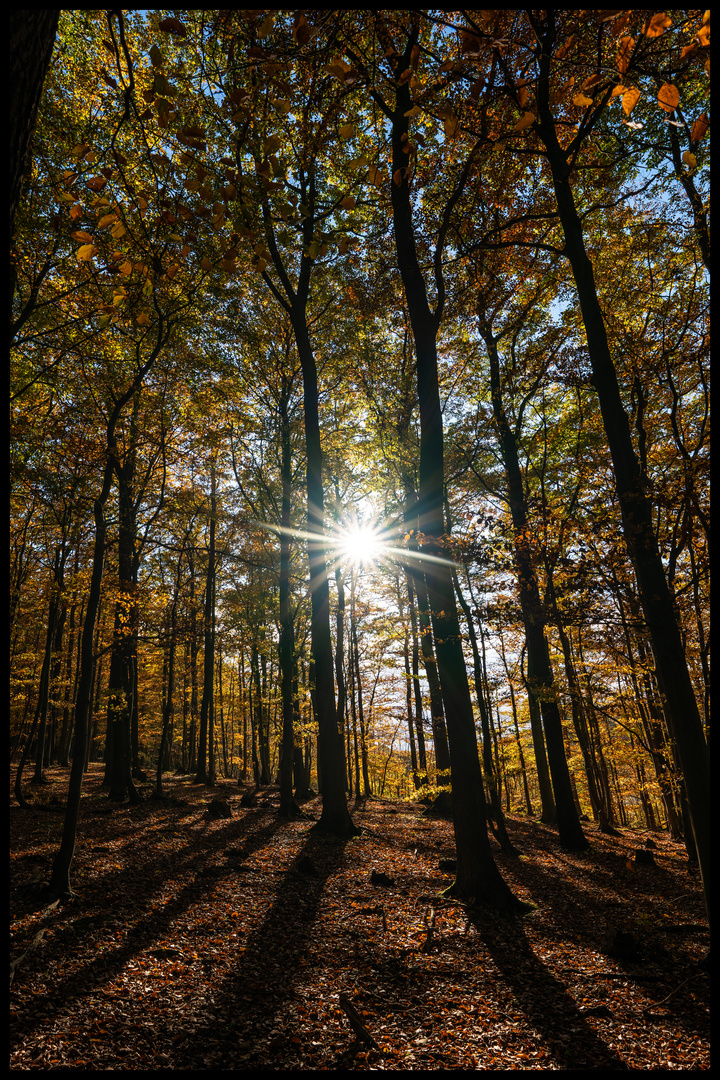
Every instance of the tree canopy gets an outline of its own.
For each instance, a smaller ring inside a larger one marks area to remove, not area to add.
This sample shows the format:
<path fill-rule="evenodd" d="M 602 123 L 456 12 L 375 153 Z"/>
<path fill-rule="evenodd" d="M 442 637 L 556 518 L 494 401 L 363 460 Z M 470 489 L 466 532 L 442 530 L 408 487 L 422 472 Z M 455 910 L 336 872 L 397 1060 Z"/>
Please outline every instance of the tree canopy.
<path fill-rule="evenodd" d="M 629 825 L 668 828 L 698 864 L 709 902 L 709 12 L 690 10 L 161 10 L 61 11 L 49 65 L 48 34 L 13 34 L 13 64 L 29 81 L 13 106 L 19 196 L 11 211 L 12 313 L 10 379 L 11 736 L 21 802 L 25 763 L 74 765 L 63 837 L 51 888 L 68 891 L 83 773 L 89 760 L 103 760 L 112 801 L 136 800 L 151 767 L 158 797 L 167 770 L 281 786 L 281 814 L 296 817 L 310 787 L 323 793 L 319 830 L 348 837 L 358 832 L 347 795 L 448 798 L 458 852 L 452 896 L 515 911 L 519 905 L 493 861 L 491 833 L 508 852 L 503 812 L 539 813 L 569 850 L 583 850 L 588 818 L 608 831 Z"/>

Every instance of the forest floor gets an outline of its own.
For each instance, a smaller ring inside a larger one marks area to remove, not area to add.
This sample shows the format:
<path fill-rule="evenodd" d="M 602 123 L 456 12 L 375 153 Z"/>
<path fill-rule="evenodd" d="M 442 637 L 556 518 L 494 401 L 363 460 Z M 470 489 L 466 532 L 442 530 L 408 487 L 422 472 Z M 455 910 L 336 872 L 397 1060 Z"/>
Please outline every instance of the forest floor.
<path fill-rule="evenodd" d="M 689 867 L 684 848 L 663 835 L 624 829 L 618 838 L 585 826 L 591 848 L 581 855 L 561 849 L 554 830 L 526 817 L 509 816 L 508 830 L 521 855 L 508 858 L 491 839 L 498 866 L 518 897 L 534 906 L 523 918 L 505 919 L 449 901 L 437 901 L 430 944 L 431 900 L 453 880 L 438 863 L 455 855 L 451 822 L 423 816 L 421 805 L 374 798 L 350 809 L 363 834 L 348 841 L 327 838 L 309 828 L 321 812 L 318 798 L 303 805 L 307 817 L 288 823 L 277 818 L 278 790 L 261 788 L 255 807 L 240 808 L 241 789 L 228 781 L 210 789 L 193 784 L 191 777 L 165 777 L 164 788 L 175 802 L 117 806 L 101 791 L 102 767 L 93 765 L 85 779 L 72 881 L 76 896 L 45 907 L 38 886 L 47 879 L 62 827 L 67 770 L 48 769 L 49 786 L 35 791 L 31 810 L 11 805 L 11 1054 L 10 1069 L 230 1070 L 639 1069 L 709 1069 L 709 977 L 702 963 L 710 944 L 697 870 Z M 230 800 L 232 818 L 212 821 L 206 810 L 213 796 Z M 347 1015 L 353 1011 L 376 1045 L 357 1038 Z M 636 850 L 652 851 L 654 865 L 635 861 Z M 373 885 L 372 871 L 393 883 Z"/>

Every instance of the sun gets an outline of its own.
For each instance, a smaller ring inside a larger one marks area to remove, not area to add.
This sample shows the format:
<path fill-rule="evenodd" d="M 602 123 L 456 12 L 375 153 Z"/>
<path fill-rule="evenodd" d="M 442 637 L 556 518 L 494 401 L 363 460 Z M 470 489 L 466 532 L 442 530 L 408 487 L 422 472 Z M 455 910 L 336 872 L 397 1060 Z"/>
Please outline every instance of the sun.
<path fill-rule="evenodd" d="M 378 560 L 382 553 L 383 545 L 378 533 L 372 526 L 362 525 L 356 525 L 350 527 L 342 536 L 339 545 L 345 558 L 357 566 L 372 564 Z"/>

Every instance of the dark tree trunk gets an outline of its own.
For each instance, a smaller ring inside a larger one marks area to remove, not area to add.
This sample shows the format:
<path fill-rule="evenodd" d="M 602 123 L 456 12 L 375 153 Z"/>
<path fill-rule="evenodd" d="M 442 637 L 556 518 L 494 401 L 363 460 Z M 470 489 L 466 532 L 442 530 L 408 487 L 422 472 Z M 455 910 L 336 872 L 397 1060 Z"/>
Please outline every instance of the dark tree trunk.
<path fill-rule="evenodd" d="M 561 718 L 545 632 L 545 619 L 528 532 L 527 506 L 520 467 L 516 435 L 508 421 L 503 404 L 499 359 L 496 339 L 479 303 L 478 314 L 480 329 L 488 353 L 493 411 L 505 473 L 514 534 L 513 559 L 525 632 L 528 662 L 528 692 L 535 696 L 541 711 L 553 788 L 560 841 L 566 848 L 580 850 L 588 846 L 583 833 L 573 795 L 564 744 Z"/>
<path fill-rule="evenodd" d="M 212 720 L 214 677 L 215 634 L 214 621 L 214 584 L 216 571 L 215 558 L 216 502 L 215 464 L 213 459 L 211 466 L 211 487 L 208 560 L 204 606 L 203 636 L 204 650 L 203 675 L 203 690 L 201 704 L 196 773 L 194 782 L 208 784 L 213 781 L 208 765 L 208 750 Z"/>
<path fill-rule="evenodd" d="M 394 109 L 386 111 L 392 126 L 393 178 L 391 186 L 395 245 L 415 344 L 421 438 L 420 451 L 418 521 L 426 541 L 423 551 L 439 561 L 426 563 L 425 577 L 450 751 L 453 817 L 457 856 L 457 874 L 451 890 L 459 896 L 508 910 L 518 903 L 498 871 L 491 852 L 486 825 L 484 788 L 475 732 L 473 711 L 459 628 L 450 562 L 444 558 L 443 539 L 444 456 L 442 415 L 438 379 L 437 335 L 440 319 L 440 299 L 435 313 L 431 312 L 416 247 L 413 226 L 413 212 L 404 144 L 409 136 L 407 115 L 412 105 L 408 83 L 398 81 L 410 65 L 410 53 L 418 38 L 415 30 L 408 37 L 404 54 L 395 64 L 396 94 Z M 443 281 L 436 277 L 436 284 L 441 290 Z"/>
<path fill-rule="evenodd" d="M 292 464 L 290 422 L 288 412 L 288 405 L 290 397 L 290 381 L 283 376 L 282 391 L 279 404 L 281 428 L 281 468 L 282 490 L 280 548 L 279 605 L 280 638 L 279 645 L 279 657 L 282 711 L 282 739 L 279 770 L 280 802 L 280 815 L 289 818 L 299 812 L 293 797 L 294 727 L 293 689 L 294 627 L 290 593 Z"/>
<path fill-rule="evenodd" d="M 9 54 L 7 117 L 9 128 L 10 179 L 9 238 L 13 236 L 15 216 L 21 193 L 22 182 L 30 164 L 30 146 L 46 74 L 49 67 L 56 36 L 60 10 L 30 9 L 10 9 L 8 14 L 9 22 Z"/>
<path fill-rule="evenodd" d="M 707 912 L 710 919 L 710 829 L 711 813 L 709 757 L 702 722 L 685 655 L 683 642 L 652 522 L 652 510 L 633 442 L 608 341 L 602 310 L 597 293 L 592 264 L 586 252 L 582 224 L 575 205 L 568 162 L 558 141 L 550 101 L 550 65 L 555 36 L 552 8 L 547 13 L 547 27 L 543 36 L 538 91 L 539 128 L 552 174 L 557 206 L 565 240 L 565 251 L 573 273 L 586 334 L 595 387 L 612 460 L 625 540 L 638 584 L 640 600 L 651 639 L 657 676 L 684 777 L 693 833 L 702 878 Z"/>
<path fill-rule="evenodd" d="M 317 369 L 305 322 L 305 303 L 299 301 L 293 314 L 293 327 L 302 370 L 307 468 L 307 507 L 308 531 L 313 537 L 308 543 L 311 607 L 311 651 L 314 664 L 315 704 L 318 726 L 318 775 L 322 782 L 322 811 L 318 829 L 340 836 L 351 836 L 357 832 L 348 809 L 345 788 L 344 749 L 342 735 L 342 718 L 338 719 L 335 696 L 332 643 L 330 628 L 330 608 L 324 533 L 324 503 L 318 399 Z"/>

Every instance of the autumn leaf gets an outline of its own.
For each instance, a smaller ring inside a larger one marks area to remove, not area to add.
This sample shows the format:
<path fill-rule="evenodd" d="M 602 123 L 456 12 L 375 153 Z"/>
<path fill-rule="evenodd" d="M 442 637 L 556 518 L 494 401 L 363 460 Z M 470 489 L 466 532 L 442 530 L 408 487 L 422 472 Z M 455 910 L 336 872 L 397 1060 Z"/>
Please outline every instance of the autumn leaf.
<path fill-rule="evenodd" d="M 573 104 L 577 106 L 585 107 L 593 104 L 593 99 L 582 93 L 580 93 L 573 98 Z"/>
<path fill-rule="evenodd" d="M 344 140 L 347 140 L 353 137 L 354 133 L 354 124 L 350 123 L 341 126 L 338 130 L 339 137 Z"/>
<path fill-rule="evenodd" d="M 709 129 L 710 125 L 710 119 L 704 111 L 694 122 L 692 126 L 690 138 L 693 143 L 699 142 L 705 135 Z"/>
<path fill-rule="evenodd" d="M 373 164 L 370 164 L 368 172 L 368 182 L 378 187 L 382 186 L 383 180 L 383 176 L 381 170 Z"/>
<path fill-rule="evenodd" d="M 641 96 L 640 91 L 635 87 L 630 87 L 623 93 L 622 100 L 622 107 L 625 114 L 629 116 L 635 105 Z"/>
<path fill-rule="evenodd" d="M 161 20 L 158 24 L 158 28 L 164 32 L 169 32 L 181 37 L 187 37 L 187 32 L 186 28 L 176 17 L 171 17 Z"/>
<path fill-rule="evenodd" d="M 519 132 L 524 130 L 534 123 L 535 119 L 535 115 L 531 111 L 526 111 L 520 119 L 514 124 L 513 131 Z"/>
<path fill-rule="evenodd" d="M 89 243 L 82 246 L 78 249 L 77 256 L 77 260 L 87 262 L 91 260 L 98 249 L 91 243 Z"/>
<path fill-rule="evenodd" d="M 697 166 L 697 160 L 695 154 L 689 151 L 685 151 L 682 156 L 682 159 L 685 164 L 690 170 L 694 170 Z"/>
<path fill-rule="evenodd" d="M 620 40 L 616 58 L 616 63 L 619 73 L 624 74 L 627 72 L 635 44 L 634 38 L 630 36 L 626 36 Z"/>
<path fill-rule="evenodd" d="M 673 112 L 679 103 L 680 97 L 677 87 L 674 84 L 666 83 L 660 88 L 658 95 L 658 104 L 660 108 L 669 113 Z"/>
<path fill-rule="evenodd" d="M 672 25 L 672 21 L 663 11 L 652 16 L 646 23 L 642 31 L 645 36 L 651 39 L 655 38 L 661 35 L 666 29 Z"/>

